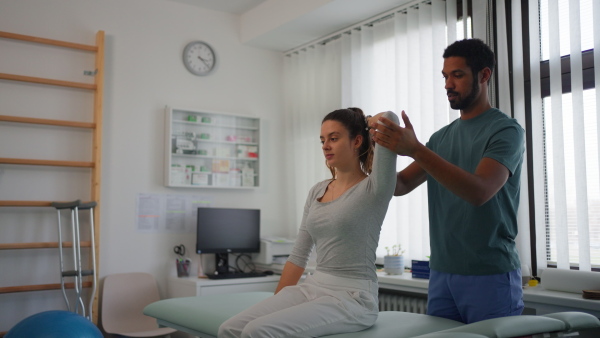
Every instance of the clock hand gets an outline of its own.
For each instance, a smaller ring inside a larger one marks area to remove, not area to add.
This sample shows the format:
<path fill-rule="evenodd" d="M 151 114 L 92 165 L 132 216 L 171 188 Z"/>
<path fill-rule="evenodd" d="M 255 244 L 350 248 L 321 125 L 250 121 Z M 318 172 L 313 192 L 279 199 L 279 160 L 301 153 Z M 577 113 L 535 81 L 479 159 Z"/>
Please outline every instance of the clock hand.
<path fill-rule="evenodd" d="M 197 56 L 199 60 L 200 59 L 208 68 L 209 66 L 206 60 L 200 56 Z"/>

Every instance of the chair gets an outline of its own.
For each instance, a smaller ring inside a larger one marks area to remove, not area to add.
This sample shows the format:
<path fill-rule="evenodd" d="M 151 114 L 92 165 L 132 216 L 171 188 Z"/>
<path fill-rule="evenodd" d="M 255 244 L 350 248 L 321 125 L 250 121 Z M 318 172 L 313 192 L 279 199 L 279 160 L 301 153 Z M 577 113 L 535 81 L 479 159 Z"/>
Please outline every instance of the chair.
<path fill-rule="evenodd" d="M 107 276 L 104 281 L 102 300 L 102 325 L 106 333 L 119 335 L 129 337 L 153 337 L 166 336 L 178 330 L 171 328 L 159 328 L 156 319 L 147 316 L 142 313 L 145 306 L 152 303 L 160 300 L 157 284 L 153 276 L 146 273 L 121 273 Z"/>

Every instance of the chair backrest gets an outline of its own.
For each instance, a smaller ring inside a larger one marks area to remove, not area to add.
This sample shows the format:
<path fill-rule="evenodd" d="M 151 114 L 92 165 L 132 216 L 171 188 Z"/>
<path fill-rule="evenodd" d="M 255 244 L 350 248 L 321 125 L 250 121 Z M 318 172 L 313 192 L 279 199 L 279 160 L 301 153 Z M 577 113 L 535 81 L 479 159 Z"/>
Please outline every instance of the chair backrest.
<path fill-rule="evenodd" d="M 160 297 L 156 281 L 153 276 L 147 273 L 123 273 L 119 274 L 108 275 L 104 280 L 102 300 L 102 326 L 107 333 L 116 334 L 151 330 L 158 329 L 158 324 L 154 318 L 144 315 L 142 312 L 145 306 L 156 301 L 160 300 Z"/>

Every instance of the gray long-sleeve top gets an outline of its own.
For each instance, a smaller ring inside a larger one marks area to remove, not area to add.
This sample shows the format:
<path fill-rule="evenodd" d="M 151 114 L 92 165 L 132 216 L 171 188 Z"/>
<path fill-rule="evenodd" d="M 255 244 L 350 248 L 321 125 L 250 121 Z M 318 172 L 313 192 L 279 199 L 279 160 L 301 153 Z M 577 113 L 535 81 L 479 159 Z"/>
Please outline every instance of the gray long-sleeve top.
<path fill-rule="evenodd" d="M 366 178 L 346 191 L 338 198 L 330 202 L 321 203 L 317 199 L 323 196 L 330 180 L 319 182 L 311 188 L 306 201 L 299 233 L 288 261 L 300 267 L 306 267 L 312 248 L 316 248 L 317 271 L 341 277 L 377 281 L 375 262 L 381 227 L 396 185 L 396 153 L 376 144 L 372 173 Z M 395 113 L 387 112 L 383 115 L 398 124 L 398 117 Z"/>

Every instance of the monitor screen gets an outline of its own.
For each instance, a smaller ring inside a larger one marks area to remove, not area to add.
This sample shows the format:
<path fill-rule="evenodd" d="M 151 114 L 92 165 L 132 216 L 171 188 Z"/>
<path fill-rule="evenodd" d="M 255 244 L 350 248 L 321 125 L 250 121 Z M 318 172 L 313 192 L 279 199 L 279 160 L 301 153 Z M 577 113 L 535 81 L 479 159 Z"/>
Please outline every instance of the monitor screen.
<path fill-rule="evenodd" d="M 256 209 L 214 208 L 205 208 L 199 207 L 197 213 L 197 233 L 196 250 L 198 254 L 209 253 L 256 253 L 260 252 L 260 210 Z"/>

